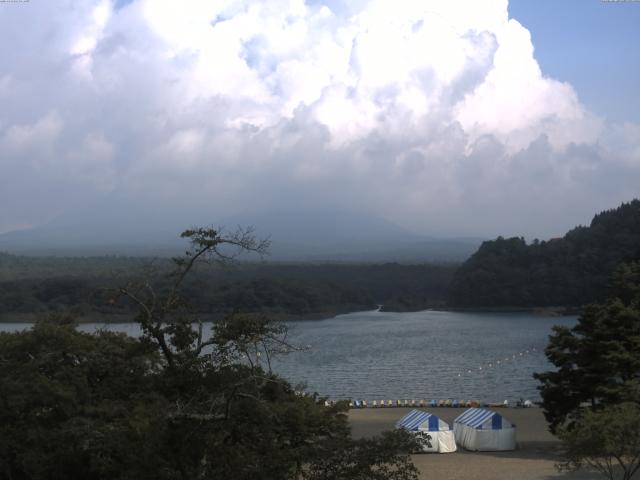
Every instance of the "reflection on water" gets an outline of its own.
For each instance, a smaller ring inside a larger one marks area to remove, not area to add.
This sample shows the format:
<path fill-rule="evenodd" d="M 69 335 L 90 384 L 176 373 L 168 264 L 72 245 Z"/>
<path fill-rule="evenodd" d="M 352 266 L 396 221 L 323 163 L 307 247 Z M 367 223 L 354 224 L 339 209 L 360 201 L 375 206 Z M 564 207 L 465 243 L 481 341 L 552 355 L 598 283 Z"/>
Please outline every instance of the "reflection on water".
<path fill-rule="evenodd" d="M 573 325 L 576 317 L 548 317 L 525 314 L 489 314 L 425 311 L 411 313 L 363 312 L 344 315 L 325 320 L 288 323 L 290 342 L 300 346 L 309 346 L 306 350 L 279 357 L 274 363 L 274 369 L 293 383 L 306 383 L 308 391 L 316 391 L 331 398 L 386 399 L 477 399 L 490 402 L 523 398 L 538 399 L 537 383 L 532 377 L 533 373 L 551 368 L 543 352 L 553 325 Z M 84 324 L 80 327 L 84 332 L 102 328 L 126 332 L 131 335 L 140 335 L 137 324 Z M 25 328 L 25 324 L 0 324 L 0 330 L 13 330 Z"/>

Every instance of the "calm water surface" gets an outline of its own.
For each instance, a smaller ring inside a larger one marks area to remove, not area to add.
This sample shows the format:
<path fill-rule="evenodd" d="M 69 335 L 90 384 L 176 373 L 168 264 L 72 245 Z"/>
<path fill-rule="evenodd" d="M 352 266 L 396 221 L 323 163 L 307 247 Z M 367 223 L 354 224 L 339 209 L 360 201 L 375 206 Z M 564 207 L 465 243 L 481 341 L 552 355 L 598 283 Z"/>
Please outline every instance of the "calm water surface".
<path fill-rule="evenodd" d="M 274 362 L 274 370 L 295 384 L 304 383 L 307 389 L 333 398 L 376 399 L 477 399 L 490 402 L 526 398 L 534 400 L 539 398 L 533 373 L 551 368 L 543 352 L 553 325 L 574 325 L 576 317 L 547 317 L 528 314 L 489 314 L 427 311 L 410 313 L 390 313 L 373 311 L 348 314 L 320 321 L 288 322 L 291 343 L 308 348 L 280 358 Z M 82 324 L 80 330 L 93 331 L 98 328 L 122 331 L 138 336 L 140 332 L 137 324 Z M 25 324 L 0 324 L 0 330 L 14 330 L 26 328 Z"/>

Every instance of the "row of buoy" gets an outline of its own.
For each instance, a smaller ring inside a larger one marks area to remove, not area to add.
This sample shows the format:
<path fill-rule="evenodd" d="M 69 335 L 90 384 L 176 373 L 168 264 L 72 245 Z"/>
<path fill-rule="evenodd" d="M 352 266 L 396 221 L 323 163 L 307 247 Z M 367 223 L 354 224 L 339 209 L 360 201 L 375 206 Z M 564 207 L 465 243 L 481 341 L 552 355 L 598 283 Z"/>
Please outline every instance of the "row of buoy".
<path fill-rule="evenodd" d="M 509 407 L 510 405 L 508 400 L 498 403 L 484 403 L 477 400 L 432 400 L 428 402 L 424 400 L 375 400 L 368 402 L 365 400 L 342 400 L 342 402 L 348 401 L 349 408 L 414 408 L 419 407 L 424 408 L 428 407 L 433 408 L 469 408 L 490 407 L 494 408 L 499 407 Z M 522 400 L 516 403 L 516 407 L 532 407 L 533 403 L 529 400 Z M 324 405 L 328 407 L 333 406 L 341 401 L 325 400 Z"/>
<path fill-rule="evenodd" d="M 492 368 L 495 368 L 499 366 L 505 365 L 527 355 L 537 352 L 536 348 L 532 347 L 531 349 L 525 350 L 496 360 L 491 362 L 488 362 L 475 368 L 469 368 L 462 372 L 457 374 L 457 377 L 461 377 L 466 374 L 476 374 L 479 372 L 486 371 Z"/>
<path fill-rule="evenodd" d="M 485 404 L 477 400 L 432 400 L 428 402 L 423 399 L 421 400 L 375 400 L 368 402 L 365 400 L 343 400 L 348 402 L 350 408 L 400 408 L 423 407 L 451 407 L 455 408 L 462 407 L 479 407 Z M 325 406 L 333 406 L 338 402 L 331 400 L 325 400 Z M 508 405 L 507 400 L 505 405 Z"/>

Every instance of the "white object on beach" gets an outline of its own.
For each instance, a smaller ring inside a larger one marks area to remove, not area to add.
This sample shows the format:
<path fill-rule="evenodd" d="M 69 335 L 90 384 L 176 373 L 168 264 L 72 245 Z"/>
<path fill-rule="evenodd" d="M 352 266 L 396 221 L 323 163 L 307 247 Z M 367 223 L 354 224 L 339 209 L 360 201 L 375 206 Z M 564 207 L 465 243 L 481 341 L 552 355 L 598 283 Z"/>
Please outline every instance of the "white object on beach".
<path fill-rule="evenodd" d="M 456 442 L 467 450 L 480 451 L 497 451 L 514 450 L 516 447 L 516 426 L 496 412 L 478 408 L 470 408 L 455 419 L 453 429 L 455 436 Z"/>
<path fill-rule="evenodd" d="M 396 423 L 396 428 L 402 428 L 412 433 L 417 436 L 423 452 L 451 453 L 457 450 L 454 433 L 450 426 L 445 422 L 436 416 L 427 412 L 414 409 Z"/>

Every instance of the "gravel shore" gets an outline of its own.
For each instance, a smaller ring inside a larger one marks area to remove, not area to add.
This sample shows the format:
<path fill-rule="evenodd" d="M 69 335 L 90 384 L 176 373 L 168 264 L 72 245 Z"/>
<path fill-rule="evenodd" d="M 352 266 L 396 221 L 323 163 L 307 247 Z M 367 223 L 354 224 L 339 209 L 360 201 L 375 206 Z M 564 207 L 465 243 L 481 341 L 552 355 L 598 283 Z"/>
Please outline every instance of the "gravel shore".
<path fill-rule="evenodd" d="M 516 424 L 518 448 L 514 451 L 506 452 L 469 452 L 459 447 L 457 452 L 449 454 L 419 454 L 412 457 L 421 474 L 420 479 L 467 480 L 539 480 L 582 479 L 587 480 L 603 478 L 599 474 L 587 472 L 572 473 L 558 472 L 555 466 L 559 459 L 559 441 L 548 432 L 546 422 L 540 408 L 517 409 L 513 408 L 495 409 L 506 418 Z M 393 429 L 396 421 L 411 410 L 407 408 L 369 408 L 367 409 L 353 409 L 348 413 L 354 437 L 359 438 L 376 435 L 385 430 Z M 457 408 L 424 408 L 452 425 L 454 419 L 466 409 Z"/>

